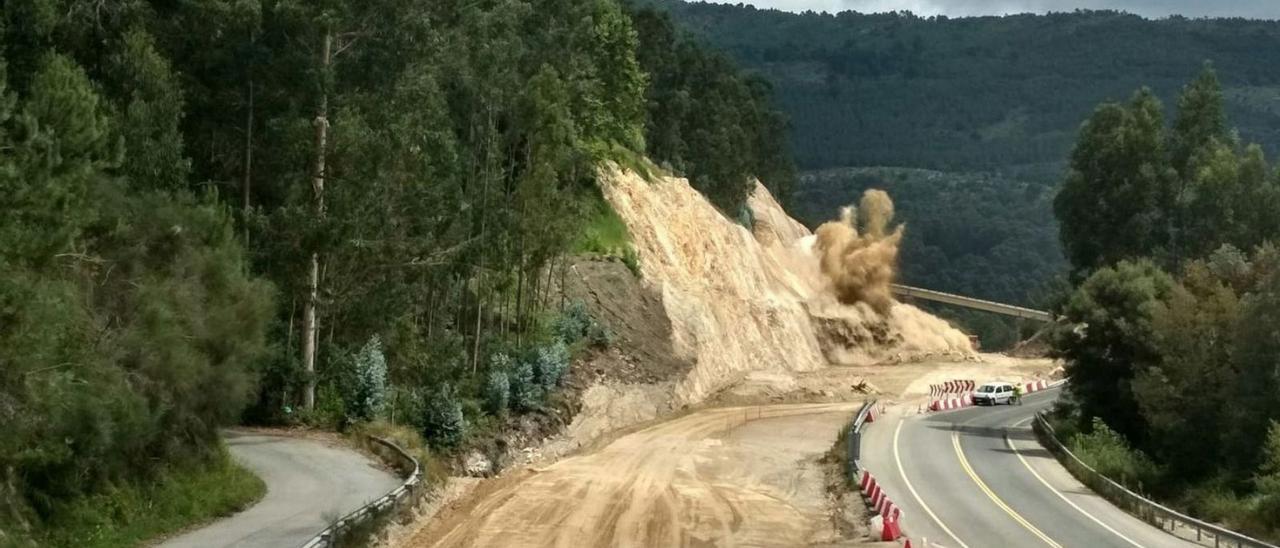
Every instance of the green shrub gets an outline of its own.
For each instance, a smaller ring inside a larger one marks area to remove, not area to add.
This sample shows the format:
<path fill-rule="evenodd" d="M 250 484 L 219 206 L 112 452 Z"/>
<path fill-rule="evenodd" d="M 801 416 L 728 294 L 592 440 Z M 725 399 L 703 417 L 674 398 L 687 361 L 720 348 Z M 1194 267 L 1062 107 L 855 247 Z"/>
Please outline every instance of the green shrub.
<path fill-rule="evenodd" d="M 587 310 L 585 304 L 579 301 L 574 301 L 555 319 L 552 326 L 554 334 L 558 339 L 567 343 L 573 343 L 586 336 L 594 321 Z"/>
<path fill-rule="evenodd" d="M 510 384 L 506 371 L 494 369 L 489 373 L 485 388 L 485 410 L 492 415 L 496 416 L 500 416 L 505 413 L 510 404 Z"/>
<path fill-rule="evenodd" d="M 56 504 L 54 512 L 45 526 L 45 539 L 37 545 L 88 547 L 111 547 L 137 545 L 157 536 L 177 531 L 227 515 L 248 507 L 267 491 L 261 480 L 235 463 L 224 449 L 219 448 L 208 462 L 164 469 L 146 483 L 126 483 L 110 487 L 96 494 L 72 499 Z"/>
<path fill-rule="evenodd" d="M 296 414 L 298 422 L 312 427 L 326 429 L 339 430 L 347 426 L 347 405 L 336 382 L 326 382 L 317 386 L 315 404 L 312 410 L 301 410 Z"/>
<path fill-rule="evenodd" d="M 615 339 L 615 335 L 610 329 L 601 323 L 597 322 L 593 322 L 588 329 L 586 336 L 587 341 L 591 346 L 599 348 L 606 348 L 612 345 Z"/>
<path fill-rule="evenodd" d="M 461 403 L 452 385 L 445 382 L 423 405 L 423 416 L 422 423 L 424 436 L 432 447 L 439 448 L 447 448 L 456 447 L 464 438 L 467 426 Z"/>
<path fill-rule="evenodd" d="M 346 399 L 348 421 L 365 421 L 372 420 L 381 415 L 385 408 L 387 396 L 387 366 L 379 337 L 374 335 L 352 359 L 353 379 L 350 389 L 351 393 Z"/>
<path fill-rule="evenodd" d="M 568 370 L 570 359 L 570 351 L 564 342 L 557 341 L 549 345 L 539 347 L 536 353 L 535 368 L 535 375 L 537 383 L 543 388 L 544 394 L 557 386 Z"/>
<path fill-rule="evenodd" d="M 642 278 L 642 273 L 640 267 L 640 259 L 634 247 L 635 246 L 627 245 L 624 250 L 621 258 L 623 263 L 636 278 Z"/>
<path fill-rule="evenodd" d="M 1280 531 L 1280 422 L 1271 421 L 1266 442 L 1264 448 L 1265 459 L 1259 470 L 1259 474 L 1255 480 L 1258 496 L 1257 504 L 1254 514 L 1255 520 L 1261 523 L 1269 524 L 1270 531 Z"/>
<path fill-rule="evenodd" d="M 526 360 L 522 360 L 514 366 L 509 376 L 510 398 L 510 406 L 513 411 L 524 412 L 540 408 L 543 394 L 541 385 L 537 381 L 533 364 Z"/>
<path fill-rule="evenodd" d="M 1139 488 L 1158 476 L 1156 464 L 1142 452 L 1130 447 L 1120 434 L 1113 430 L 1099 418 L 1093 418 L 1091 432 L 1077 434 L 1070 438 L 1070 448 L 1080 459 L 1103 475 L 1132 489 Z"/>

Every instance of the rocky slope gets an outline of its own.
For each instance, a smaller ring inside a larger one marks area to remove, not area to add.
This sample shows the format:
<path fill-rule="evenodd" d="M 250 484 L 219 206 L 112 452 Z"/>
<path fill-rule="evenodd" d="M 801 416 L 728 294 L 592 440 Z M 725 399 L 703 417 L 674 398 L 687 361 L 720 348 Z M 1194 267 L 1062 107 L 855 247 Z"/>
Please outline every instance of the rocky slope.
<path fill-rule="evenodd" d="M 801 372 L 836 365 L 864 365 L 941 358 L 963 359 L 974 354 L 966 336 L 945 322 L 909 305 L 895 302 L 885 315 L 860 302 L 848 306 L 837 301 L 813 251 L 814 237 L 806 228 L 788 216 L 763 186 L 758 184 L 748 204 L 756 217 L 752 231 L 726 218 L 682 178 L 659 176 L 650 181 L 633 172 L 610 167 L 602 176 L 604 195 L 628 226 L 640 261 L 644 284 L 660 294 L 670 323 L 673 352 L 694 366 L 675 383 L 676 405 L 693 404 L 757 371 Z"/>

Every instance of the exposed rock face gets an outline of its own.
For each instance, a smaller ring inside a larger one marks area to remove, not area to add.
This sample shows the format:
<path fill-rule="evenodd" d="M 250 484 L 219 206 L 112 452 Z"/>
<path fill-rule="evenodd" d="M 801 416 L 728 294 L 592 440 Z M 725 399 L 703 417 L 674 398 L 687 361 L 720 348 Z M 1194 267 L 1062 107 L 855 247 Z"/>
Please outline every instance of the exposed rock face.
<path fill-rule="evenodd" d="M 660 292 L 671 326 L 674 351 L 695 365 L 675 386 L 678 404 L 695 403 L 744 377 L 748 372 L 764 370 L 807 371 L 835 364 L 860 365 L 890 361 L 907 361 L 927 356 L 967 357 L 973 353 L 966 336 L 943 321 L 906 304 L 894 303 L 886 315 L 878 313 L 865 303 L 839 304 L 813 253 L 814 236 L 804 226 L 789 217 L 763 186 L 758 184 L 748 203 L 756 219 L 752 231 L 726 218 L 682 178 L 663 177 L 651 182 L 634 173 L 613 169 L 602 176 L 604 195 L 630 228 L 645 282 Z"/>

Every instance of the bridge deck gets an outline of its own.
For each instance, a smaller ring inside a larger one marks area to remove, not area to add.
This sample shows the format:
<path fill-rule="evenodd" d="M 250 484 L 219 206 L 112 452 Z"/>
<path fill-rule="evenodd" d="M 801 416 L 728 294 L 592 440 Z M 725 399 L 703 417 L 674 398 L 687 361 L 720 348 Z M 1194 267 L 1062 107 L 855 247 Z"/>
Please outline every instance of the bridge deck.
<path fill-rule="evenodd" d="M 1005 315 L 1047 322 L 1053 321 L 1052 315 L 1048 312 L 956 295 L 930 290 L 894 284 L 892 290 L 894 294 L 938 302 Z"/>

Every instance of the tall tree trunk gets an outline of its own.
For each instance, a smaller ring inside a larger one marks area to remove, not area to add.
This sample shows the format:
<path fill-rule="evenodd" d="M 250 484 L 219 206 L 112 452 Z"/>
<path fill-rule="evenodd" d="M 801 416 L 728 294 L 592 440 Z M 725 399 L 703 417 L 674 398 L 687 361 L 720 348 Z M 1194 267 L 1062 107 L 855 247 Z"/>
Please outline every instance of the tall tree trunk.
<path fill-rule="evenodd" d="M 255 92 L 253 78 L 249 78 L 247 91 L 248 107 L 246 118 L 246 131 L 244 153 L 244 165 L 242 177 L 242 189 L 243 207 L 247 215 L 251 205 L 251 183 L 252 161 L 252 152 L 254 125 L 254 110 Z M 248 230 L 246 222 L 246 236 Z"/>
<path fill-rule="evenodd" d="M 322 48 L 321 67 L 324 80 L 316 116 L 313 122 L 315 133 L 315 149 L 314 170 L 312 182 L 314 214 L 317 220 L 323 219 L 325 213 L 324 200 L 324 189 L 326 173 L 326 154 L 329 122 L 327 118 L 328 106 L 328 75 L 331 59 L 332 35 L 331 31 L 326 31 Z M 318 322 L 317 315 L 320 274 L 320 260 L 318 250 L 313 250 L 310 256 L 307 285 L 307 297 L 304 303 L 302 352 L 303 365 L 308 376 L 304 399 L 305 409 L 314 409 L 316 383 L 315 378 L 315 367 L 318 337 Z"/>

